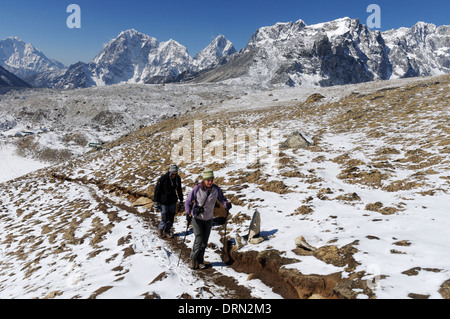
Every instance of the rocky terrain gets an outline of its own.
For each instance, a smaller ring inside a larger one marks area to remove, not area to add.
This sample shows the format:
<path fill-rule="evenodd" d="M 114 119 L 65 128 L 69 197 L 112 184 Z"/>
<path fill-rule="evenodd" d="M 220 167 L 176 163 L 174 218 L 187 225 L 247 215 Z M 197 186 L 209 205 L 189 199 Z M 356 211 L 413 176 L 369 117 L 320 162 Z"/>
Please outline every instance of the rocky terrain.
<path fill-rule="evenodd" d="M 450 223 L 448 214 L 449 192 L 449 75 L 432 77 L 384 81 L 324 88 L 287 88 L 264 91 L 248 87 L 211 86 L 207 96 L 205 85 L 121 86 L 126 91 L 142 90 L 139 95 L 152 102 L 145 106 L 133 105 L 133 94 L 115 95 L 116 103 L 108 102 L 109 112 L 120 114 L 126 123 L 125 107 L 142 117 L 147 112 L 152 115 L 152 104 L 165 105 L 167 100 L 188 101 L 176 112 L 167 112 L 165 118 L 160 117 L 107 139 L 101 150 L 80 153 L 57 164 L 0 184 L 0 298 L 381 298 L 449 298 L 450 260 L 447 233 Z M 173 161 L 173 151 L 180 141 L 172 135 L 182 131 L 191 138 L 200 137 L 203 161 L 197 161 L 195 155 L 179 165 L 186 195 L 197 182 L 204 167 L 215 170 L 216 180 L 234 205 L 226 226 L 227 241 L 223 241 L 225 226 L 219 219 L 214 225 L 206 257 L 213 267 L 205 271 L 191 272 L 186 263 L 194 235 L 189 231 L 179 267 L 177 263 L 186 229 L 185 219 L 180 211 L 174 226 L 177 236 L 172 240 L 161 240 L 155 235 L 159 214 L 153 211 L 152 196 L 156 180 Z M 54 110 L 47 122 L 74 132 L 85 122 L 78 122 L 75 111 L 89 112 L 81 106 L 102 93 L 110 97 L 117 87 L 76 91 L 79 108 L 66 103 L 75 103 L 74 95 L 60 99 L 67 91 L 50 90 L 45 96 Z M 249 153 L 253 137 L 258 136 L 257 145 L 264 148 L 263 129 L 279 133 L 279 144 L 273 137 L 271 151 L 264 157 L 227 158 L 223 161 L 207 161 L 228 144 L 235 151 L 247 141 Z M 99 108 L 84 117 L 102 129 L 107 127 L 111 117 Z M 21 111 L 33 95 L 27 91 L 27 99 L 1 98 L 1 106 Z M 243 140 L 221 142 L 229 129 L 242 129 Z M 257 214 L 260 218 L 259 231 L 253 239 L 248 237 L 250 222 Z M 221 257 L 225 246 L 226 264 Z"/>

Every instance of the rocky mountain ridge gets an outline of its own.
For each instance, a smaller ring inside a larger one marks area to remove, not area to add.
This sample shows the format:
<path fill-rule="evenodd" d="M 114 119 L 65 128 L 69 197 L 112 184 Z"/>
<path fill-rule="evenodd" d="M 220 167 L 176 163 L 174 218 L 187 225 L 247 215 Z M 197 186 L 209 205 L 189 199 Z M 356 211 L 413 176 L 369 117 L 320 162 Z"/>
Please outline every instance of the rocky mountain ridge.
<path fill-rule="evenodd" d="M 192 58 L 185 47 L 172 39 L 166 42 L 160 42 L 156 39 L 132 29 L 123 32 L 115 39 L 108 43 L 104 49 L 89 64 L 81 63 L 72 66 L 56 84 L 55 88 L 71 88 L 108 85 L 122 83 L 161 83 L 174 82 L 183 72 L 197 72 L 216 65 L 223 56 L 236 52 L 232 44 L 222 34 L 213 40 L 211 44 Z"/>
<path fill-rule="evenodd" d="M 30 85 L 13 74 L 4 68 L 0 66 L 0 88 L 26 88 L 30 87 Z"/>
<path fill-rule="evenodd" d="M 273 26 L 260 28 L 253 34 L 245 48 L 230 58 L 228 62 L 196 78 L 194 82 L 208 82 L 223 81 L 243 83 L 259 83 L 272 85 L 283 84 L 291 86 L 301 85 L 306 86 L 326 86 L 347 84 L 406 77 L 444 74 L 450 72 L 450 26 L 440 26 L 419 22 L 410 29 L 404 28 L 383 32 L 370 30 L 357 19 L 344 18 L 329 22 L 308 26 L 301 20 L 294 23 L 278 23 Z"/>
<path fill-rule="evenodd" d="M 373 31 L 356 19 L 346 18 L 308 26 L 301 20 L 261 27 L 251 36 L 245 48 L 237 52 L 232 43 L 221 34 L 194 57 L 190 56 L 186 47 L 174 40 L 163 42 L 132 29 L 122 32 L 113 40 L 89 63 L 80 62 L 70 66 L 67 70 L 57 63 L 53 65 L 47 60 L 37 59 L 38 54 L 33 55 L 35 62 L 26 52 L 36 52 L 32 47 L 15 38 L 15 43 L 20 43 L 25 53 L 19 53 L 17 44 L 13 54 L 3 54 L 3 60 L 14 66 L 20 74 L 30 75 L 29 82 L 34 86 L 72 89 L 126 83 L 215 82 L 269 86 L 330 86 L 409 77 L 437 75 L 450 73 L 450 26 L 438 26 L 420 21 L 412 27 L 386 31 Z M 3 41 L 14 41 L 10 38 Z"/>
<path fill-rule="evenodd" d="M 23 79 L 43 72 L 57 72 L 67 68 L 61 63 L 53 59 L 48 58 L 44 53 L 37 49 L 30 43 L 26 43 L 17 37 L 10 37 L 0 41 L 0 65 L 17 76 Z"/>

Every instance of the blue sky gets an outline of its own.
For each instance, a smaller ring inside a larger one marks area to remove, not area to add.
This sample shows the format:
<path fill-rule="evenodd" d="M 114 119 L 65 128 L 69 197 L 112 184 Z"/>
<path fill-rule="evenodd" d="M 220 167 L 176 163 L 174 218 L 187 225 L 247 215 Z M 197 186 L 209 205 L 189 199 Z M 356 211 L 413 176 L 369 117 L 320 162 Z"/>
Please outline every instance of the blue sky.
<path fill-rule="evenodd" d="M 378 4 L 381 8 L 381 30 L 403 27 L 410 27 L 418 21 L 424 21 L 438 25 L 449 24 L 450 0 L 429 0 L 425 1 L 411 0 L 279 0 L 275 1 L 231 0 L 221 1 L 207 0 L 167 0 L 163 1 L 141 0 L 89 0 L 40 0 L 0 0 L 0 40 L 14 35 L 26 42 L 30 42 L 48 56 L 68 65 L 79 61 L 90 62 L 102 49 L 104 44 L 115 38 L 122 31 L 132 28 L 163 41 L 173 39 L 186 46 L 192 56 L 205 47 L 219 34 L 225 35 L 235 46 L 237 50 L 243 49 L 250 37 L 259 27 L 272 25 L 278 22 L 304 20 L 308 25 L 332 20 L 343 17 L 358 18 L 365 25 L 370 13 L 365 12 L 369 4 Z M 68 4 L 78 4 L 81 9 L 81 29 L 69 29 L 65 23 L 70 14 L 66 12 Z"/>

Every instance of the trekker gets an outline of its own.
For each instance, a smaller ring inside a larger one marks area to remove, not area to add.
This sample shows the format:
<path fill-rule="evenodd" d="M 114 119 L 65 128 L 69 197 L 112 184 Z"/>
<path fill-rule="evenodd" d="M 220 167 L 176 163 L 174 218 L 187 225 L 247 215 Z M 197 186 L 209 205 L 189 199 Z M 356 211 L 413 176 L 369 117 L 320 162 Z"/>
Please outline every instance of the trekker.
<path fill-rule="evenodd" d="M 178 173 L 178 165 L 172 164 L 169 168 L 168 172 L 160 177 L 155 187 L 154 200 L 155 204 L 154 206 L 155 210 L 161 210 L 161 221 L 158 228 L 158 233 L 160 238 L 173 238 L 173 234 L 170 232 L 173 225 L 177 206 L 177 202 L 179 199 L 179 207 L 181 210 L 184 206 L 181 179 Z"/>
<path fill-rule="evenodd" d="M 222 191 L 218 186 L 214 184 L 214 172 L 208 169 L 203 172 L 202 178 L 203 178 L 202 182 L 195 186 L 192 191 L 191 191 L 185 204 L 185 211 L 188 223 L 192 221 L 195 238 L 190 258 L 191 259 L 189 265 L 191 269 L 204 269 L 205 267 L 204 255 L 208 242 L 212 226 L 214 214 L 214 209 L 217 200 L 225 207 L 229 209 L 231 205 L 224 196 Z"/>

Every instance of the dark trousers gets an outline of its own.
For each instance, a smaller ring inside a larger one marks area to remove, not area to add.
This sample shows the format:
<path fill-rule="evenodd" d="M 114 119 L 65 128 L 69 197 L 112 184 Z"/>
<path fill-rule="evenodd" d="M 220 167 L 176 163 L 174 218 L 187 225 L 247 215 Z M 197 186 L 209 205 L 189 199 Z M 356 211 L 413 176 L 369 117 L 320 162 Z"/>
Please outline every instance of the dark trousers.
<path fill-rule="evenodd" d="M 170 231 L 173 225 L 176 212 L 176 203 L 173 204 L 169 206 L 165 205 L 161 205 L 161 221 L 159 225 L 159 229 L 165 231 L 165 233 L 170 233 Z"/>
<path fill-rule="evenodd" d="M 208 242 L 211 231 L 213 220 L 206 221 L 194 219 L 193 217 L 192 224 L 195 236 L 193 247 L 191 254 L 191 260 L 196 261 L 200 264 L 204 263 L 204 256 L 205 252 Z"/>

